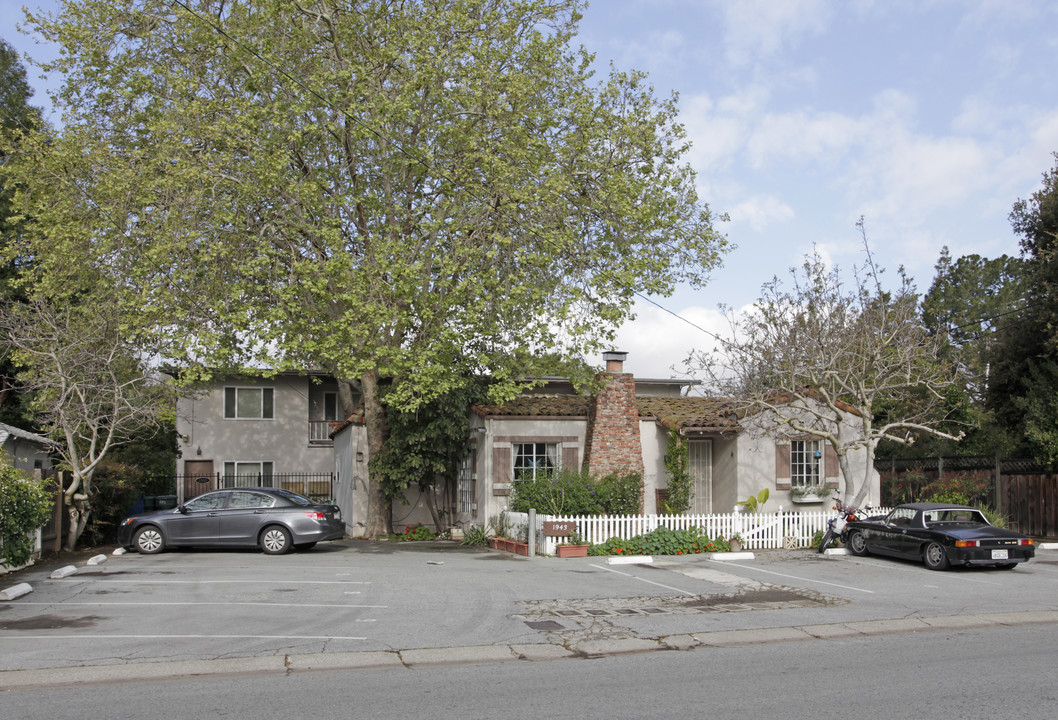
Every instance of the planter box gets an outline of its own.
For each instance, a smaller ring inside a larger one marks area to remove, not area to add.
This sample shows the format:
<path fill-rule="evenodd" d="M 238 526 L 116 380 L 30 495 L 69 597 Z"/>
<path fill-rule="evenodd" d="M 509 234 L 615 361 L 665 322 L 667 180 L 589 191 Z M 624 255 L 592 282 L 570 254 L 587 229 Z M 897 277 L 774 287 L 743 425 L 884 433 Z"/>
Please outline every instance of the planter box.
<path fill-rule="evenodd" d="M 827 501 L 830 498 L 811 495 L 804 496 L 791 496 L 791 502 L 795 504 L 819 504 Z"/>
<path fill-rule="evenodd" d="M 556 546 L 556 553 L 558 558 L 573 557 L 587 557 L 588 546 L 587 544 L 579 545 L 570 545 L 560 545 Z"/>
<path fill-rule="evenodd" d="M 489 546 L 495 549 L 522 555 L 528 556 L 528 543 L 523 543 L 505 538 L 494 537 L 489 539 Z"/>

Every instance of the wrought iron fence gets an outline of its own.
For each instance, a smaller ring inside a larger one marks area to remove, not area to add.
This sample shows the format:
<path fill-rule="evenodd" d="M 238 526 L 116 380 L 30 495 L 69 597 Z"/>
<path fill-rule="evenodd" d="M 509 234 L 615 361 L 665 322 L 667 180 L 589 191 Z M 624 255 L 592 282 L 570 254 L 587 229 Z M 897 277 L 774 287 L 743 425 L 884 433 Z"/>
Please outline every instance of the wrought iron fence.
<path fill-rule="evenodd" d="M 337 479 L 336 473 L 239 474 L 235 475 L 226 475 L 218 473 L 214 475 L 178 475 L 171 477 L 175 487 L 183 492 L 178 495 L 181 502 L 213 490 L 230 488 L 259 487 L 278 488 L 290 491 L 320 502 L 328 502 L 334 500 L 334 486 Z"/>

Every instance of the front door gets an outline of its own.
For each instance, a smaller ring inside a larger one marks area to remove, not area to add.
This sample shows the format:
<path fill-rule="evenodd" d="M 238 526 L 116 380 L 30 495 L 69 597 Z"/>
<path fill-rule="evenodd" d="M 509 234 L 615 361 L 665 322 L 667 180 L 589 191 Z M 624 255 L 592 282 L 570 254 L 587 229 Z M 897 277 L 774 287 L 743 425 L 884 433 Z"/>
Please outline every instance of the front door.
<path fill-rule="evenodd" d="M 214 464 L 212 460 L 185 460 L 182 502 L 216 489 L 216 478 L 214 474 Z"/>
<path fill-rule="evenodd" d="M 712 439 L 692 440 L 688 443 L 687 468 L 693 480 L 693 497 L 691 501 L 691 512 L 695 514 L 707 514 L 712 512 Z"/>

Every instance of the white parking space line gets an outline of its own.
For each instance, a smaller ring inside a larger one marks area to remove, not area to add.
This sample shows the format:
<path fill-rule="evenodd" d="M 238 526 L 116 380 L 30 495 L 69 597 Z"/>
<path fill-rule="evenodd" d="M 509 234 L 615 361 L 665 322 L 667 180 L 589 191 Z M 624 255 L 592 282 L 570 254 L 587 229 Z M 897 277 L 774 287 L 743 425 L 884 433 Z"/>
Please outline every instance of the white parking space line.
<path fill-rule="evenodd" d="M 616 570 L 615 569 L 599 565 L 591 565 L 594 567 L 647 583 L 683 594 L 691 596 L 695 596 L 699 594 L 659 583 Z"/>
<path fill-rule="evenodd" d="M 0 606 L 12 607 L 23 606 L 47 606 L 51 607 L 66 606 L 105 606 L 109 607 L 118 606 L 245 606 L 268 607 L 305 608 L 349 608 L 372 609 L 389 609 L 384 605 L 323 604 L 297 603 L 238 602 L 180 602 L 158 601 L 130 602 L 72 602 L 59 601 L 55 602 L 12 602 L 0 603 Z"/>
<path fill-rule="evenodd" d="M 765 570 L 755 567 L 724 561 L 709 560 L 708 562 L 718 563 L 730 567 L 740 567 L 744 569 L 768 574 L 799 581 L 817 584 L 869 594 L 875 594 L 874 591 L 856 587 L 796 576 Z"/>
<path fill-rule="evenodd" d="M 102 580 L 97 576 L 89 577 L 73 575 L 69 577 L 54 580 L 62 583 L 79 582 L 84 583 L 93 581 L 102 584 L 234 584 L 277 584 L 288 585 L 292 584 L 309 585 L 371 585 L 370 581 L 325 581 L 285 579 L 235 580 L 230 579 L 220 580 L 161 580 L 151 579 L 125 580 L 112 580 L 108 579 Z"/>
<path fill-rule="evenodd" d="M 273 635 L 127 635 L 96 634 L 78 634 L 74 635 L 11 635 L 3 636 L 5 641 L 14 640 L 92 640 L 135 639 L 157 640 L 164 639 L 174 640 L 193 639 L 241 639 L 264 640 L 307 640 L 330 641 L 340 640 L 357 641 L 365 641 L 367 637 L 349 636 L 295 636 Z"/>

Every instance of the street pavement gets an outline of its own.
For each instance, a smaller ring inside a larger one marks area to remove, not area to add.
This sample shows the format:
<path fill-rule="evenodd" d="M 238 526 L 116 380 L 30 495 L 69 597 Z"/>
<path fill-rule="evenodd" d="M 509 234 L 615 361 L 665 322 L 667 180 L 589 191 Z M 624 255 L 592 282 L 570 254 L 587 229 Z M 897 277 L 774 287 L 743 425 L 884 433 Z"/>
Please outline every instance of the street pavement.
<path fill-rule="evenodd" d="M 154 556 L 109 555 L 97 566 L 80 561 L 62 573 L 63 565 L 40 564 L 0 578 L 0 590 L 26 584 L 33 591 L 0 603 L 0 689 L 67 683 L 167 678 L 215 673 L 292 673 L 310 670 L 558 660 L 781 642 L 805 642 L 898 633 L 950 633 L 972 628 L 1058 624 L 1058 551 L 1041 550 L 1035 559 L 1010 571 L 972 568 L 933 573 L 920 564 L 872 557 L 823 556 L 811 551 L 759 551 L 751 555 L 659 557 L 635 563 L 610 564 L 607 558 L 528 558 L 483 548 L 465 548 L 450 542 L 406 543 L 347 540 L 284 556 L 266 556 L 254 551 L 176 551 Z"/>

